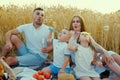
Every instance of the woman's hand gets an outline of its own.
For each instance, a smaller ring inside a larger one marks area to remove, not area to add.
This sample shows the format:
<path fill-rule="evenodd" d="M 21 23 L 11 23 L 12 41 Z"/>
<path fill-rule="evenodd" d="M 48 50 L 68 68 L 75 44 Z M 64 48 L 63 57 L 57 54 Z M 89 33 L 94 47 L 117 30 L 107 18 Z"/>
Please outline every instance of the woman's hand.
<path fill-rule="evenodd" d="M 98 61 L 97 64 L 98 67 L 103 67 L 103 63 Z"/>
<path fill-rule="evenodd" d="M 110 64 L 114 62 L 114 60 L 112 56 L 110 54 L 109 56 L 109 52 L 108 54 L 103 54 L 102 56 L 103 60 L 106 64 Z"/>

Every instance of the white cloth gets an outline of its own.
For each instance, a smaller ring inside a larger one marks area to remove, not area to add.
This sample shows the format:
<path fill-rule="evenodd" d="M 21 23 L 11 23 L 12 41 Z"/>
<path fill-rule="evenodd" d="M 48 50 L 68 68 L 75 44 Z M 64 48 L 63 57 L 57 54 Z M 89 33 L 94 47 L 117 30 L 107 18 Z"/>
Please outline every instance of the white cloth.
<path fill-rule="evenodd" d="M 45 54 L 41 52 L 41 50 L 43 46 L 43 40 L 44 40 L 44 43 L 46 43 L 46 44 L 44 44 L 45 45 L 47 46 L 47 38 L 49 33 L 49 29 L 48 29 L 49 27 L 43 24 L 39 28 L 36 29 L 33 25 L 33 23 L 30 23 L 30 24 L 21 25 L 19 27 L 17 27 L 17 29 L 20 33 L 23 33 L 25 35 L 25 38 L 26 38 L 26 46 L 27 47 L 29 52 L 31 52 L 31 53 L 37 53 L 37 54 L 40 54 L 40 55 L 42 58 L 46 58 L 48 54 Z"/>
<path fill-rule="evenodd" d="M 20 78 L 20 79 L 17 80 L 37 80 L 33 78 L 33 74 L 35 74 L 37 71 L 34 70 L 26 67 L 17 67 L 16 70 L 20 70 L 23 69 L 23 71 L 17 74 L 17 78 Z M 21 77 L 21 78 L 20 77 Z"/>
<path fill-rule="evenodd" d="M 95 73 L 94 66 L 91 65 L 92 59 L 93 61 L 93 56 L 94 54 L 91 48 L 90 47 L 86 48 L 81 46 L 81 45 L 78 44 L 78 49 L 75 53 L 75 63 L 76 65 L 74 70 L 75 72 L 76 77 L 79 78 L 82 76 L 96 77 L 99 77 L 99 75 L 96 71 Z"/>
<path fill-rule="evenodd" d="M 68 44 L 65 42 L 60 42 L 59 40 L 53 39 L 53 63 L 56 67 L 61 68 L 64 62 L 65 58 L 65 56 L 70 56 L 70 51 L 68 51 L 67 46 Z M 66 68 L 69 68 L 69 64 L 68 64 Z"/>

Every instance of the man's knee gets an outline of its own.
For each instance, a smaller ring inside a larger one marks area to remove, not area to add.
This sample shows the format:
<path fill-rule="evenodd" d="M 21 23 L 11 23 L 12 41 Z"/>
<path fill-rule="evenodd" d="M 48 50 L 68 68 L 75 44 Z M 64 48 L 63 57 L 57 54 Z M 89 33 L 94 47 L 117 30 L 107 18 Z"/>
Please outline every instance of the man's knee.
<path fill-rule="evenodd" d="M 15 48 L 19 48 L 20 47 L 22 43 L 21 39 L 17 36 L 16 35 L 12 35 L 11 38 L 11 42 L 17 47 Z"/>
<path fill-rule="evenodd" d="M 17 42 L 19 38 L 15 35 L 12 35 L 11 38 L 12 43 L 13 42 Z"/>
<path fill-rule="evenodd" d="M 16 65 L 18 65 L 18 60 L 14 57 L 7 57 L 6 59 L 6 63 L 11 66 Z"/>

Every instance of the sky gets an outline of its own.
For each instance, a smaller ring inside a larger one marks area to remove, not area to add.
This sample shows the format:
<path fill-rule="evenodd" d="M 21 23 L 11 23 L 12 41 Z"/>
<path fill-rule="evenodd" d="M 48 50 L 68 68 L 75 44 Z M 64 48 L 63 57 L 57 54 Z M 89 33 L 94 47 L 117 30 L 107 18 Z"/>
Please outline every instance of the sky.
<path fill-rule="evenodd" d="M 5 5 L 5 6 L 13 4 L 16 5 L 20 6 L 24 5 L 28 5 L 35 4 L 38 6 L 42 4 L 42 5 L 49 6 L 49 7 L 52 6 L 62 5 L 63 6 L 68 7 L 72 6 L 70 7 L 76 7 L 82 9 L 87 8 L 85 9 L 90 9 L 90 10 L 99 12 L 104 13 L 109 13 L 114 12 L 120 10 L 120 0 L 0 0 L 0 5 Z"/>

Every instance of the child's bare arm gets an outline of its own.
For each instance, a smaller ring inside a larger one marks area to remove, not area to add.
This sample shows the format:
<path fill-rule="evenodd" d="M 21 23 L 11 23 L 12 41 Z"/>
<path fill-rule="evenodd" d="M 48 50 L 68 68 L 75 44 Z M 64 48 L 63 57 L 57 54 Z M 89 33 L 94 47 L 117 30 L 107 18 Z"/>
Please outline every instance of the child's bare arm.
<path fill-rule="evenodd" d="M 77 47 L 78 49 L 77 45 L 72 45 L 72 41 L 75 39 L 72 37 L 71 37 L 68 44 L 68 50 L 73 51 L 71 50 L 76 51 L 77 51 Z"/>
<path fill-rule="evenodd" d="M 63 65 L 60 71 L 58 72 L 60 73 L 64 73 L 65 71 L 65 69 L 70 60 L 70 56 L 65 56 L 64 64 Z"/>

